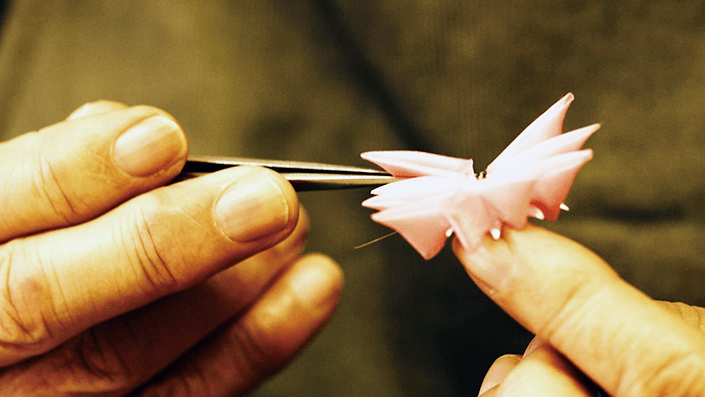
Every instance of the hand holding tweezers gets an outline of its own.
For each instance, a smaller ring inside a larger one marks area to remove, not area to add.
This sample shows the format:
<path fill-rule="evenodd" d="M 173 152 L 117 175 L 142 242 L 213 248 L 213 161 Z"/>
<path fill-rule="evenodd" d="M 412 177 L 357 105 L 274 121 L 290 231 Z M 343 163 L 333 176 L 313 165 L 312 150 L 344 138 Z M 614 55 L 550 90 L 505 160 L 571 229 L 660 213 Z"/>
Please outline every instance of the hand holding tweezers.
<path fill-rule="evenodd" d="M 265 167 L 273 170 L 281 174 L 292 184 L 296 191 L 306 191 L 344 189 L 366 187 L 375 187 L 399 180 L 386 172 L 379 170 L 357 167 L 308 162 L 222 157 L 201 156 L 189 158 L 177 180 L 187 179 L 214 172 L 231 167 L 244 165 Z"/>

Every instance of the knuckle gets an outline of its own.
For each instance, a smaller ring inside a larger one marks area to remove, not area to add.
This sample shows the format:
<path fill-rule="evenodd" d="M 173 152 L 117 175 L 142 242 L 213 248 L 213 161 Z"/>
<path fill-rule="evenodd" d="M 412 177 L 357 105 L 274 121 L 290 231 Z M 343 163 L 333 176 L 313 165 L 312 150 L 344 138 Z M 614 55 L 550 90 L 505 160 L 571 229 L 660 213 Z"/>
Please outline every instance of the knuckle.
<path fill-rule="evenodd" d="M 74 224 L 82 221 L 82 215 L 86 206 L 80 199 L 80 195 L 74 194 L 74 190 L 69 186 L 68 179 L 63 177 L 61 172 L 56 167 L 51 160 L 42 155 L 38 149 L 32 163 L 33 170 L 31 173 L 34 192 L 46 202 L 47 211 L 66 224 Z"/>
<path fill-rule="evenodd" d="M 120 332 L 120 324 L 111 324 L 111 332 L 100 332 L 97 328 L 92 328 L 81 334 L 66 345 L 62 346 L 61 358 L 62 368 L 72 368 L 68 375 L 75 388 L 101 392 L 118 391 L 136 385 L 141 379 L 141 373 L 147 373 L 149 369 L 145 367 L 146 358 L 139 356 L 139 350 L 135 341 L 130 339 L 129 332 Z M 120 335 L 120 341 L 113 340 L 112 335 Z"/>
<path fill-rule="evenodd" d="M 57 316 L 61 307 L 66 306 L 60 302 L 62 293 L 52 294 L 52 288 L 41 263 L 40 258 L 32 258 L 26 251 L 22 240 L 17 239 L 5 244 L 0 249 L 0 350 L 6 354 L 20 353 L 25 355 L 43 352 L 52 347 L 52 334 L 62 325 Z"/>
<path fill-rule="evenodd" d="M 175 265 L 174 260 L 180 256 L 174 254 L 178 249 L 169 243 L 162 234 L 156 231 L 154 225 L 162 220 L 155 216 L 147 209 L 138 209 L 128 213 L 121 222 L 118 235 L 115 239 L 120 251 L 126 256 L 127 261 L 147 292 L 151 292 L 158 295 L 172 292 L 180 287 L 179 278 L 175 276 L 172 269 Z"/>

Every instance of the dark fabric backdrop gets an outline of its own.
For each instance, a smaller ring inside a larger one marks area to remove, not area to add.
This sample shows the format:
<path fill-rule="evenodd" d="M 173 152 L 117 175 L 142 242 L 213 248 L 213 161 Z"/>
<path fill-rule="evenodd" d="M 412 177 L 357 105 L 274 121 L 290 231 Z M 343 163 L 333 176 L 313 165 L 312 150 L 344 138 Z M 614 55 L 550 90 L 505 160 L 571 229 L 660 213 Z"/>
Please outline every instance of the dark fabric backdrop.
<path fill-rule="evenodd" d="M 550 227 L 586 245 L 608 260 L 622 276 L 655 298 L 705 305 L 705 267 L 703 263 L 705 152 L 705 5 L 695 1 L 657 0 L 488 1 L 470 0 L 316 0 L 198 1 L 26 0 L 12 3 L 3 24 L 0 52 L 0 133 L 4 139 L 57 122 L 83 103 L 103 98 L 164 108 L 180 120 L 189 136 L 193 154 L 252 156 L 365 165 L 358 157 L 363 150 L 416 149 L 475 159 L 480 170 L 530 122 L 569 90 L 577 97 L 567 117 L 567 129 L 599 122 L 604 126 L 588 143 L 596 157 L 583 169 L 567 202 L 573 210 Z M 368 191 L 301 194 L 301 199 L 313 218 L 309 249 L 323 251 L 340 261 L 347 276 L 343 301 L 329 326 L 290 367 L 252 393 L 256 396 L 361 395 L 400 396 L 475 394 L 486 368 L 499 354 L 521 352 L 531 337 L 478 292 L 448 249 L 433 261 L 425 262 L 397 236 L 355 251 L 353 247 L 387 233 L 359 205 Z"/>

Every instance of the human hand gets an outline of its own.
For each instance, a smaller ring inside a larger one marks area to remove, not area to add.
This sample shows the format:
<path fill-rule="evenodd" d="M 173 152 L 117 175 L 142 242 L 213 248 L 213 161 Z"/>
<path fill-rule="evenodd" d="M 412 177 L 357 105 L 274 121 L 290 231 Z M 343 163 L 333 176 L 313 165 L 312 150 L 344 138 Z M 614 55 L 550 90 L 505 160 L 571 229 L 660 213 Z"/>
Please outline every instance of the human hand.
<path fill-rule="evenodd" d="M 595 382 L 609 395 L 615 397 L 664 396 L 705 396 L 705 309 L 680 304 L 654 301 L 624 281 L 600 258 L 575 242 L 535 226 L 529 226 L 521 231 L 505 229 L 499 242 L 487 238 L 481 250 L 470 254 L 455 240 L 453 245 L 454 251 L 478 286 L 504 310 L 536 336 L 523 356 L 504 356 L 498 359 L 488 371 L 480 391 L 482 397 L 511 396 L 595 396 L 588 378 Z"/>
<path fill-rule="evenodd" d="M 240 167 L 166 186 L 179 172 L 187 156 L 187 142 L 182 130 L 170 116 L 154 107 L 129 107 L 111 102 L 95 102 L 78 109 L 66 121 L 0 144 L 0 311 L 0 395 L 171 395 L 217 396 L 242 393 L 285 365 L 312 337 L 331 315 L 340 295 L 342 275 L 336 264 L 321 255 L 300 256 L 306 232 L 305 213 L 300 214 L 295 192 L 279 174 L 261 168 Z"/>

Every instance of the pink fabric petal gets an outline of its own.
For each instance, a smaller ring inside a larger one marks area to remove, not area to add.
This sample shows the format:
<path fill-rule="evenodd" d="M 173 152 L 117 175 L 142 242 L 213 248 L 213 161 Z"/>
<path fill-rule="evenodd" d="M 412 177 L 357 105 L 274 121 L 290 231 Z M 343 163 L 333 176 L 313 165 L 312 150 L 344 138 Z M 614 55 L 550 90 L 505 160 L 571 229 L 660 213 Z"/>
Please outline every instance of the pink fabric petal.
<path fill-rule="evenodd" d="M 453 192 L 445 191 L 419 197 L 416 199 L 409 199 L 402 197 L 389 197 L 385 195 L 377 196 L 367 199 L 362 203 L 363 207 L 379 210 L 383 210 L 403 205 L 407 203 L 411 203 L 426 199 L 434 198 L 440 200 L 452 193 Z"/>
<path fill-rule="evenodd" d="M 394 208 L 381 211 L 372 215 L 373 220 L 398 232 L 425 259 L 429 259 L 438 254 L 444 246 L 447 238 L 446 232 L 450 229 L 450 225 L 441 212 L 440 200 L 433 198 L 429 200 L 423 200 L 404 204 Z"/>
<path fill-rule="evenodd" d="M 506 160 L 498 164 L 495 162 L 486 168 L 488 173 L 498 169 L 522 166 L 540 160 L 556 155 L 579 150 L 591 135 L 600 128 L 599 123 L 560 135 L 540 143 L 519 153 L 515 156 Z"/>
<path fill-rule="evenodd" d="M 402 196 L 411 199 L 422 197 L 426 195 L 435 194 L 440 191 L 454 191 L 463 184 L 472 184 L 477 182 L 474 176 L 468 176 L 455 174 L 451 176 L 425 176 L 407 179 L 387 184 L 373 190 L 371 193 L 375 195 L 384 195 L 388 197 L 395 197 Z"/>
<path fill-rule="evenodd" d="M 467 177 L 463 175 L 456 175 L 443 177 L 425 176 L 403 180 L 385 185 L 372 191 L 375 196 L 366 200 L 361 204 L 365 207 L 381 210 L 404 204 L 406 202 L 423 200 L 430 197 L 437 197 L 451 194 L 458 190 L 461 185 L 469 183 L 478 183 L 474 177 Z"/>
<path fill-rule="evenodd" d="M 448 176 L 460 173 L 467 174 L 474 174 L 472 160 L 460 159 L 447 156 L 416 151 L 375 151 L 362 153 L 361 157 L 366 160 L 376 164 L 391 174 L 397 177 L 440 176 L 444 175 Z"/>
<path fill-rule="evenodd" d="M 560 212 L 560 206 L 565 200 L 576 176 L 580 168 L 588 161 L 592 158 L 592 150 L 584 150 L 579 152 L 567 153 L 556 157 L 560 157 L 557 159 L 546 159 L 551 161 L 546 161 L 548 170 L 541 177 L 534 187 L 532 202 L 535 205 L 544 213 L 545 219 L 552 222 L 556 221 Z"/>
<path fill-rule="evenodd" d="M 483 238 L 495 225 L 495 217 L 491 210 L 485 207 L 486 203 L 480 195 L 473 192 L 467 194 L 457 194 L 452 196 L 446 201 L 442 207 L 442 212 L 462 245 L 469 251 L 474 251 L 481 243 Z"/>
<path fill-rule="evenodd" d="M 486 208 L 492 208 L 495 219 L 499 219 L 510 226 L 516 229 L 522 229 L 526 224 L 533 192 L 533 188 L 538 180 L 538 175 L 528 172 L 524 173 L 518 173 L 505 178 L 492 180 L 487 179 L 485 183 L 478 184 L 477 191 L 484 201 Z"/>
<path fill-rule="evenodd" d="M 574 96 L 568 94 L 532 123 L 488 166 L 486 177 L 478 181 L 472 168 L 472 161 L 427 153 L 409 151 L 369 152 L 362 155 L 366 159 L 375 163 L 395 176 L 410 178 L 372 190 L 375 196 L 363 202 L 364 206 L 379 210 L 372 219 L 397 231 L 426 259 L 433 257 L 443 248 L 450 229 L 468 250 L 476 250 L 488 232 L 506 225 L 519 230 L 526 225 L 529 215 L 555 221 L 579 169 L 592 158 L 592 150 L 579 150 L 588 138 L 598 129 L 599 125 L 590 126 L 561 135 L 563 119 Z"/>
<path fill-rule="evenodd" d="M 567 94 L 533 122 L 491 163 L 488 169 L 494 166 L 497 166 L 504 161 L 537 144 L 561 134 L 564 118 L 570 104 L 575 97 L 571 94 Z"/>

